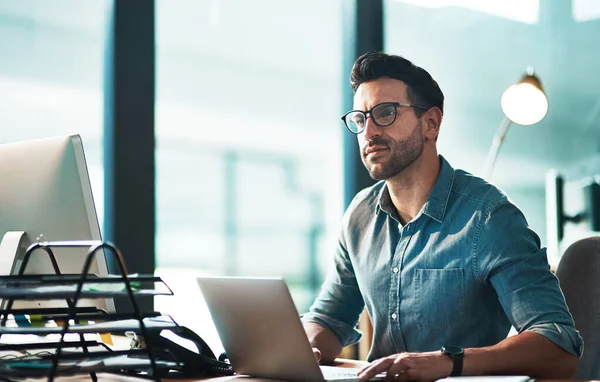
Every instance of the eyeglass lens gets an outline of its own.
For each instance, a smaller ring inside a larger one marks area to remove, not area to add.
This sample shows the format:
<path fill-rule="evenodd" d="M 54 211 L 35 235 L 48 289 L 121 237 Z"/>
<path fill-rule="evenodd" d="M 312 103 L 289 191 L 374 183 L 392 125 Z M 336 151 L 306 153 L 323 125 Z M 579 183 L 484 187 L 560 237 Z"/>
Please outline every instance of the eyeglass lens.
<path fill-rule="evenodd" d="M 394 104 L 384 103 L 375 106 L 370 113 L 374 123 L 380 126 L 389 126 L 395 121 L 396 115 L 396 108 Z M 348 114 L 345 119 L 349 129 L 354 132 L 359 132 L 363 130 L 366 122 L 366 113 L 361 111 L 356 111 Z"/>

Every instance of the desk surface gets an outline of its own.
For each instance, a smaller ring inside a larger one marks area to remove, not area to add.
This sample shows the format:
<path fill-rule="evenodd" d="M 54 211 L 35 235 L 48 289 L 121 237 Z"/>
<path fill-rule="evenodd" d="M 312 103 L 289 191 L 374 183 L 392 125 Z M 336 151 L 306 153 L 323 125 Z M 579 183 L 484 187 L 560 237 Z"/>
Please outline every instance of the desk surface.
<path fill-rule="evenodd" d="M 226 376 L 224 377 L 203 378 L 195 379 L 163 379 L 164 382 L 184 382 L 207 381 L 237 381 L 242 380 L 246 382 L 275 382 L 271 379 L 257 378 L 252 378 L 245 376 Z M 104 373 L 97 374 L 99 382 L 135 382 L 150 381 L 152 380 Z M 91 381 L 89 374 L 82 374 L 76 376 L 55 378 L 55 381 L 60 382 L 78 382 Z M 367 362 L 342 359 L 336 361 L 335 366 L 344 367 L 360 367 Z M 36 382 L 47 381 L 46 377 L 39 379 L 27 379 L 27 381 Z"/>
<path fill-rule="evenodd" d="M 164 382 L 185 382 L 208 381 L 232 381 L 241 380 L 249 382 L 277 382 L 271 379 L 251 378 L 244 376 L 230 376 L 228 377 L 223 377 L 199 379 L 163 379 Z M 144 379 L 107 374 L 98 374 L 98 382 L 132 382 L 149 381 L 148 379 Z M 90 375 L 79 375 L 81 376 L 67 377 L 61 377 L 54 380 L 58 382 L 78 382 L 91 381 Z M 534 382 L 573 382 L 573 380 L 537 380 Z M 28 382 L 46 381 L 46 379 L 27 379 Z M 600 381 L 580 381 L 583 382 L 600 382 Z"/>
<path fill-rule="evenodd" d="M 260 378 L 252 378 L 245 376 L 226 376 L 224 377 L 203 378 L 197 379 L 163 379 L 164 382 L 186 382 L 209 381 L 240 381 L 242 380 L 246 382 L 276 382 L 276 380 Z M 138 378 L 122 376 L 110 374 L 98 374 L 98 381 L 103 382 L 134 382 L 149 381 L 151 380 Z M 57 378 L 55 381 L 60 382 L 76 382 L 91 381 L 90 375 L 77 375 L 79 376 Z M 366 362 L 353 360 L 339 359 L 337 362 L 336 366 L 343 367 L 359 367 L 366 364 Z M 534 382 L 573 382 L 573 380 L 554 380 L 547 379 L 543 380 L 537 380 Z M 46 379 L 29 379 L 26 381 L 37 382 L 47 381 Z M 600 382 L 600 381 L 584 381 L 587 382 Z"/>
<path fill-rule="evenodd" d="M 266 379 L 243 377 L 218 377 L 220 378 L 198 379 L 191 379 L 187 380 L 183 379 L 174 379 L 170 380 L 164 379 L 161 381 L 168 382 L 185 382 L 208 381 L 232 381 L 241 380 L 249 382 L 278 382 L 271 379 Z M 148 379 L 144 379 L 118 376 L 109 374 L 98 374 L 98 382 L 132 382 L 149 381 Z M 91 378 L 89 376 L 65 377 L 54 379 L 58 382 L 78 382 L 91 381 Z M 573 380 L 536 380 L 536 382 L 573 382 Z M 33 382 L 41 381 L 46 381 L 46 379 L 36 379 L 30 381 Z M 600 382 L 600 381 L 580 381 L 583 382 Z"/>
<path fill-rule="evenodd" d="M 276 380 L 260 378 L 252 378 L 245 376 L 227 376 L 223 377 L 204 378 L 196 379 L 163 379 L 164 382 L 186 382 L 209 381 L 221 381 L 219 382 L 230 381 L 261 382 L 276 382 Z M 151 380 L 138 378 L 122 376 L 110 374 L 98 374 L 98 382 L 134 382 L 149 381 Z M 78 382 L 91 381 L 90 375 L 80 375 L 78 376 L 57 378 L 55 381 L 60 382 Z M 339 367 L 360 367 L 365 362 L 348 360 L 340 360 Z M 573 380 L 560 380 L 537 380 L 534 382 L 573 382 Z M 46 379 L 27 379 L 28 382 L 38 382 L 46 381 Z M 600 382 L 600 381 L 584 381 L 587 382 Z"/>

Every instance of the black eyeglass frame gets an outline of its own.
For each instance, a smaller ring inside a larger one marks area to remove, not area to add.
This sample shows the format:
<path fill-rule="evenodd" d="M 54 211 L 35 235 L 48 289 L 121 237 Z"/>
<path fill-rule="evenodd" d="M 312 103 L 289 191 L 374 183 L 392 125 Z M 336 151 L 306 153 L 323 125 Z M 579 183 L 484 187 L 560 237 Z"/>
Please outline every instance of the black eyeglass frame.
<path fill-rule="evenodd" d="M 411 104 L 396 102 L 383 102 L 374 106 L 369 110 L 364 111 L 360 110 L 352 110 L 348 112 L 341 117 L 347 129 L 352 133 L 357 135 L 361 133 L 365 130 L 365 126 L 358 132 L 353 131 L 348 125 L 346 118 L 349 114 L 354 113 L 360 113 L 364 115 L 365 120 L 365 124 L 370 115 L 372 120 L 377 126 L 382 127 L 386 127 L 392 125 L 395 121 L 398 115 L 397 108 L 400 107 L 409 107 L 419 109 L 426 111 L 429 110 L 430 107 L 419 105 Z M 391 105 L 395 107 L 394 115 L 394 119 L 390 123 L 386 124 L 381 124 L 376 121 L 372 116 L 372 111 L 382 105 Z"/>

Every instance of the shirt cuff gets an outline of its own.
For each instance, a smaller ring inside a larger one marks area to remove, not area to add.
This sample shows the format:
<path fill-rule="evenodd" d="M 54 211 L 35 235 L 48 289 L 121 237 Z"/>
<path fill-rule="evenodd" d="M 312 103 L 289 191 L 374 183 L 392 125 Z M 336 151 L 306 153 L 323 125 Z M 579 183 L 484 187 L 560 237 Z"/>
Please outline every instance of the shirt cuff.
<path fill-rule="evenodd" d="M 343 322 L 319 313 L 310 312 L 302 315 L 300 320 L 304 323 L 312 322 L 320 325 L 332 331 L 338 338 L 343 346 L 351 345 L 356 343 L 362 338 L 362 333 L 355 328 Z"/>
<path fill-rule="evenodd" d="M 542 324 L 535 324 L 525 330 L 527 331 L 531 331 L 543 336 L 564 350 L 578 357 L 581 357 L 583 350 L 583 342 L 577 331 L 572 327 L 554 323 L 546 323 Z"/>

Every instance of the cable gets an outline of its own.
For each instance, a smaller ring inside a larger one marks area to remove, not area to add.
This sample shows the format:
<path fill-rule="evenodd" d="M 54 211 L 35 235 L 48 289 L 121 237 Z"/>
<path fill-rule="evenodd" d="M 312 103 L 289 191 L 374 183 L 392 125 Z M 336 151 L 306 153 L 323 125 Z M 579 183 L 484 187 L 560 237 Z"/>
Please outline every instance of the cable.
<path fill-rule="evenodd" d="M 45 357 L 54 355 L 55 354 L 49 351 L 41 351 L 36 353 L 32 353 L 26 352 L 26 354 L 19 356 L 12 354 L 7 354 L 3 356 L 0 356 L 0 360 L 20 360 L 33 359 Z"/>

